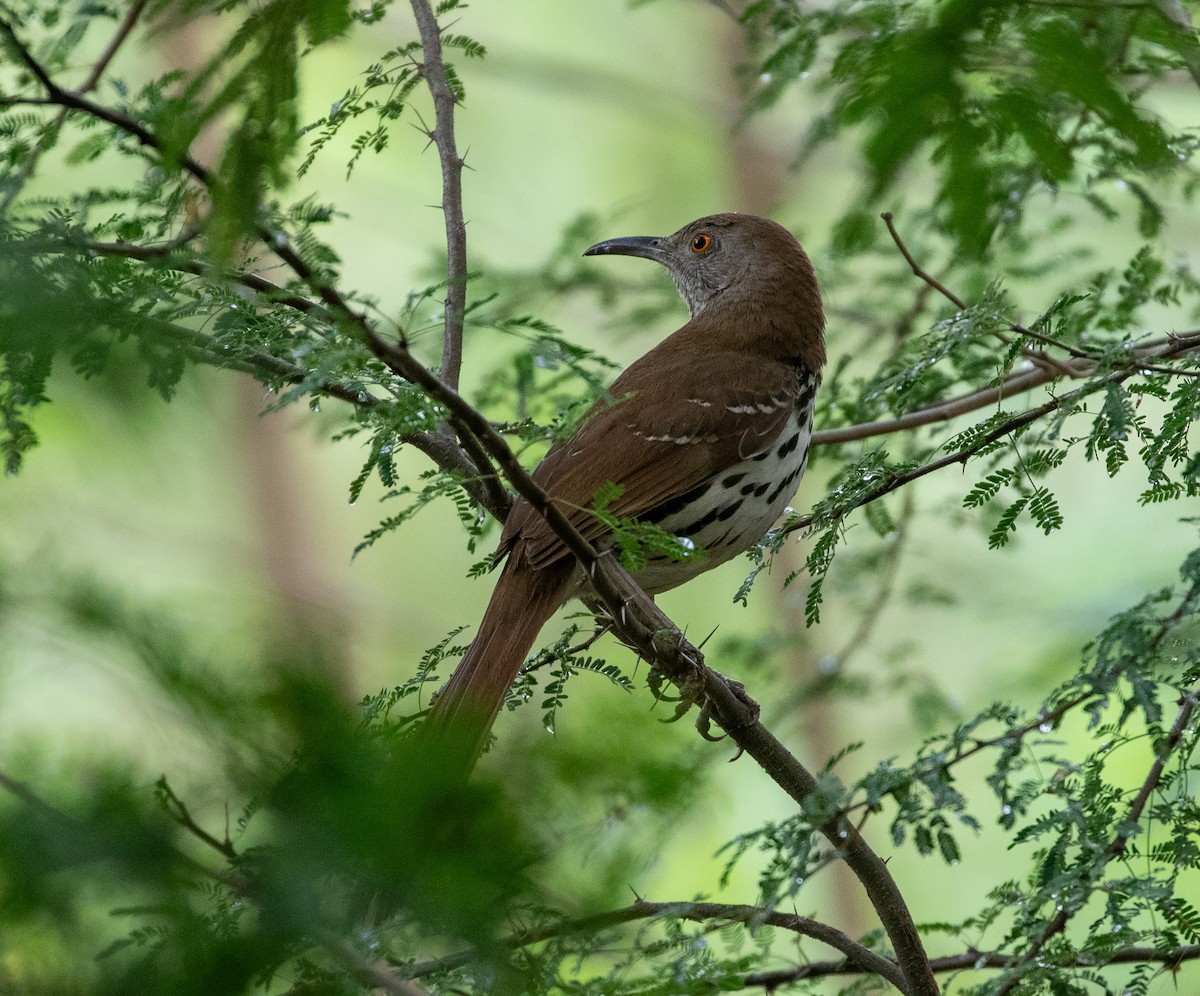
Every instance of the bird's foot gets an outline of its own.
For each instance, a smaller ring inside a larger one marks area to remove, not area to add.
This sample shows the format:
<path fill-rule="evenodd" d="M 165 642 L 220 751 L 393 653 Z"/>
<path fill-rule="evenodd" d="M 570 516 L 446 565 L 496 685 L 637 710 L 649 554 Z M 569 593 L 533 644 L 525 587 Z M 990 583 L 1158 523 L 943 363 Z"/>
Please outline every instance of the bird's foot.
<path fill-rule="evenodd" d="M 726 739 L 727 734 L 712 735 L 712 715 L 711 700 L 706 697 L 702 703 L 696 721 L 696 730 L 702 738 L 710 742 L 716 743 Z"/>
<path fill-rule="evenodd" d="M 672 723 L 677 721 L 695 706 L 700 706 L 702 713 L 708 708 L 703 678 L 697 674 L 682 678 L 671 679 L 679 694 L 674 695 L 667 692 L 665 686 L 668 679 L 660 671 L 652 670 L 648 678 L 648 683 L 654 696 L 661 701 L 675 703 L 675 708 L 671 717 L 662 721 L 666 723 Z"/>

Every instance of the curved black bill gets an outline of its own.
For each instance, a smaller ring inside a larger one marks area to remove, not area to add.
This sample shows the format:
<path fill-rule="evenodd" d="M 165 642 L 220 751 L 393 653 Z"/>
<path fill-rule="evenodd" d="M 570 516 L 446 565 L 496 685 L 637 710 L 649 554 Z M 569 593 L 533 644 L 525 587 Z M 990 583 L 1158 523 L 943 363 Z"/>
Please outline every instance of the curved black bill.
<path fill-rule="evenodd" d="M 660 237 L 636 236 L 630 236 L 609 239 L 598 243 L 588 248 L 582 255 L 588 256 L 595 255 L 623 255 L 641 257 L 651 259 L 659 259 L 662 254 L 661 241 Z"/>

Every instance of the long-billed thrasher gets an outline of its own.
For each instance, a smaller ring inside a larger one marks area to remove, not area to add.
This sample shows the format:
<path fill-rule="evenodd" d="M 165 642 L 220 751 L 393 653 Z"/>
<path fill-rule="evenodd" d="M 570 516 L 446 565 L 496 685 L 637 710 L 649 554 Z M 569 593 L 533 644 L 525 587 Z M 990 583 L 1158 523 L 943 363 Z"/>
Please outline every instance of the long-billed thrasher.
<path fill-rule="evenodd" d="M 589 247 L 584 255 L 630 255 L 657 261 L 667 268 L 692 315 L 686 324 L 626 369 L 587 414 L 572 437 L 553 446 L 531 476 L 588 540 L 603 546 L 609 529 L 594 511 L 593 497 L 609 482 L 620 486 L 620 495 L 604 507 L 613 515 L 655 524 L 695 554 L 682 559 L 652 558 L 634 577 L 650 595 L 666 591 L 748 550 L 773 525 L 793 496 L 807 461 L 815 395 L 825 359 L 823 308 L 813 269 L 803 249 L 786 229 L 766 218 L 728 213 L 701 218 L 667 237 L 621 237 Z M 583 571 L 548 523 L 521 499 L 507 516 L 495 560 L 507 558 L 476 637 L 432 707 L 425 726 L 425 739 L 447 749 L 468 771 L 485 745 L 488 732 L 540 629 L 559 606 L 587 591 Z"/>

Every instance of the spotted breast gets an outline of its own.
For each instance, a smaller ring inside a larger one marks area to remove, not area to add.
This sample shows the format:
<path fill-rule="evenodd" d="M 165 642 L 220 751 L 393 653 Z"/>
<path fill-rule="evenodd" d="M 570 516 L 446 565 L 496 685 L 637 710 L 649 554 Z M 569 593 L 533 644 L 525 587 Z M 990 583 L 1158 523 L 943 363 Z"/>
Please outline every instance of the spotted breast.
<path fill-rule="evenodd" d="M 765 416 L 773 413 L 772 405 L 790 407 L 790 414 L 780 431 L 762 446 L 762 441 L 740 461 L 643 517 L 679 538 L 687 550 L 703 551 L 702 556 L 675 561 L 663 557 L 651 559 L 645 568 L 637 574 L 637 580 L 650 594 L 666 591 L 742 553 L 754 545 L 782 515 L 794 495 L 806 468 L 813 423 L 813 406 L 820 376 L 807 370 L 798 371 L 797 393 L 780 394 L 757 404 L 757 410 Z M 689 445 L 685 439 L 675 445 Z"/>

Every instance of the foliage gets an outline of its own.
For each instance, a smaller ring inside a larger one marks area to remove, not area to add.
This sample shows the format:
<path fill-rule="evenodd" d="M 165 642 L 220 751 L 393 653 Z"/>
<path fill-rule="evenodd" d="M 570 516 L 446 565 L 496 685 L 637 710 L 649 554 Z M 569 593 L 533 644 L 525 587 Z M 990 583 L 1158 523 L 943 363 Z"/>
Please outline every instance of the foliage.
<path fill-rule="evenodd" d="M 320 680 L 245 662 L 243 685 L 229 684 L 172 624 L 74 578 L 54 578 L 25 598 L 66 627 L 122 648 L 145 669 L 163 707 L 209 746 L 208 779 L 224 804 L 201 811 L 169 773 L 148 786 L 142 772 L 81 757 L 67 774 L 18 758 L 0 776 L 0 908 L 12 991 L 321 993 L 463 991 L 706 993 L 743 988 L 873 992 L 896 966 L 883 933 L 847 938 L 794 914 L 809 881 L 846 854 L 830 827 L 886 828 L 892 845 L 953 865 L 963 860 L 962 838 L 994 823 L 1027 864 L 1024 878 L 997 883 L 964 921 L 921 925 L 925 938 L 949 938 L 955 953 L 932 962 L 963 993 L 1147 992 L 1155 975 L 1200 958 L 1197 714 L 1200 703 L 1200 542 L 1171 579 L 1118 615 L 1079 653 L 1074 671 L 1031 706 L 1003 702 L 935 730 L 913 757 L 876 760 L 860 778 L 842 778 L 832 758 L 790 815 L 747 829 L 721 851 L 727 879 L 751 862 L 759 889 L 752 908 L 688 898 L 607 910 L 566 902 L 554 879 L 557 842 L 514 786 L 462 785 L 426 765 L 411 741 L 421 702 L 461 653 L 455 630 L 411 667 L 411 676 L 349 708 Z M 950 466 L 966 469 L 955 516 L 983 528 L 989 550 L 1061 529 L 1071 515 L 1055 488 L 1071 459 L 1100 462 L 1109 476 L 1137 474 L 1143 504 L 1178 502 L 1200 495 L 1200 330 L 1200 281 L 1164 239 L 1173 212 L 1195 200 L 1197 130 L 1156 110 L 1167 87 L 1200 85 L 1200 48 L 1188 3 L 837 0 L 816 9 L 797 0 L 754 0 L 737 12 L 750 47 L 746 115 L 781 109 L 797 86 L 824 103 L 801 143 L 800 165 L 824 142 L 853 148 L 864 183 L 823 253 L 831 296 L 856 288 L 865 344 L 829 369 L 818 402 L 815 472 L 828 475 L 824 496 L 766 537 L 739 598 L 795 532 L 808 535 L 806 618 L 814 626 L 851 525 L 862 520 L 881 544 L 884 603 L 906 535 L 915 481 Z M 377 476 L 394 508 L 357 548 L 372 546 L 433 502 L 452 502 L 471 551 L 507 504 L 490 449 L 455 420 L 452 397 L 391 364 L 380 337 L 457 385 L 451 352 L 428 356 L 434 327 L 450 342 L 485 331 L 504 335 L 509 354 L 469 399 L 525 457 L 564 434 L 603 389 L 613 363 L 570 339 L 546 316 L 583 297 L 628 326 L 667 308 L 661 285 L 625 286 L 575 258 L 597 231 L 596 216 L 582 215 L 543 262 L 517 271 L 499 264 L 458 271 L 454 249 L 396 315 L 356 289 L 322 233 L 341 208 L 287 195 L 290 180 L 322 158 L 345 153 L 347 177 L 367 154 L 389 154 L 410 120 L 438 147 L 447 176 L 463 165 L 445 152 L 454 124 L 436 104 L 439 83 L 454 105 L 470 99 L 453 61 L 487 57 L 458 2 L 412 3 L 416 22 L 316 121 L 300 120 L 300 63 L 326 44 L 374 29 L 391 4 L 163 0 L 127 5 L 51 0 L 5 0 L 0 7 L 0 442 L 8 474 L 22 473 L 57 369 L 95 379 L 132 366 L 166 402 L 189 370 L 202 365 L 251 373 L 271 392 L 271 404 L 337 408 L 334 439 L 359 438 L 368 456 L 348 488 L 352 503 Z M 630 737 L 627 778 L 614 787 L 587 761 L 555 774 L 565 795 L 649 814 L 648 840 L 664 837 L 701 790 L 699 763 L 684 770 Z M 139 81 L 112 76 L 107 62 L 143 17 L 185 29 L 210 17 L 224 41 L 198 68 Z M 577 671 L 596 672 L 627 692 L 635 683 L 571 631 L 530 662 L 509 696 L 510 709 L 534 702 L 553 731 Z M 629 567 L 650 555 L 699 556 L 653 526 L 613 517 L 597 502 Z M 1093 215 L 1129 233 L 1139 247 L 1120 262 L 1092 255 L 1085 224 Z M 959 789 L 960 764 L 985 758 L 990 798 Z M 219 125 L 225 139 L 215 169 L 192 158 L 199 135 Z M 607 887 L 627 867 L 627 852 L 599 857 L 587 872 Z M 430 458 L 417 483 L 404 483 L 395 457 L 406 446 Z M 53 197 L 30 184 L 53 160 L 71 180 Z M 29 606 L 0 586 L 0 622 Z M 126 927 L 116 936 L 96 926 L 98 905 Z M 1134 783 L 1113 773 L 1115 756 L 1139 771 Z M 846 957 L 813 959 L 813 937 Z M 436 54 L 420 19 L 438 18 Z M 461 315 L 448 303 L 467 284 Z"/>

